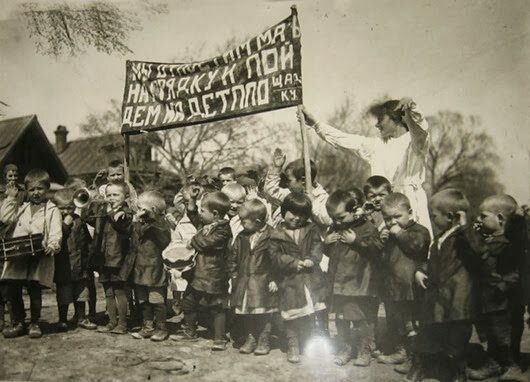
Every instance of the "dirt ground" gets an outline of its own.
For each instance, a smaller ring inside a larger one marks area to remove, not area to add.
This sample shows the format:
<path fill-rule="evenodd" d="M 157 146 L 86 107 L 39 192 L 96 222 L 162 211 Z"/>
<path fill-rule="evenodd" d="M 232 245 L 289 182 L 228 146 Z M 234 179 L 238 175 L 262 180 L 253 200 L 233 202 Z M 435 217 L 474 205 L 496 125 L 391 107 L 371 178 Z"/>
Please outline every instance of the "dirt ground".
<path fill-rule="evenodd" d="M 155 343 L 148 340 L 135 340 L 129 335 L 114 335 L 98 333 L 81 329 L 73 329 L 66 333 L 57 333 L 54 328 L 57 317 L 54 293 L 48 291 L 44 293 L 43 304 L 42 326 L 44 333 L 43 339 L 31 340 L 27 336 L 9 340 L 0 338 L 0 380 L 33 381 L 45 380 L 50 381 L 161 381 L 172 380 L 215 381 L 344 381 L 374 381 L 381 382 L 402 381 L 402 376 L 393 372 L 392 367 L 375 363 L 367 368 L 357 368 L 351 365 L 340 367 L 333 365 L 330 346 L 324 342 L 316 343 L 304 357 L 302 363 L 293 365 L 286 362 L 285 354 L 275 348 L 269 356 L 240 355 L 237 350 L 229 346 L 226 352 L 214 352 L 210 350 L 211 340 L 202 337 L 198 342 L 183 345 L 169 340 L 161 343 Z M 527 362 L 530 351 L 530 332 L 526 330 L 522 347 Z M 98 312 L 104 312 L 103 291 L 99 291 Z M 471 349 L 480 349 L 476 344 Z M 175 323 L 169 327 L 175 329 Z"/>

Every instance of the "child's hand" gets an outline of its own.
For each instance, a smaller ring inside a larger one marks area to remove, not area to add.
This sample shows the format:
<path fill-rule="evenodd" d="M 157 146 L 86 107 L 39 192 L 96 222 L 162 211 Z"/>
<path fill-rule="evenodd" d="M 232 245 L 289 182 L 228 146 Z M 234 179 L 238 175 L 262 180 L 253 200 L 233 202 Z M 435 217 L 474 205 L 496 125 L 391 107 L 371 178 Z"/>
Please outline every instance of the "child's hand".
<path fill-rule="evenodd" d="M 415 109 L 416 105 L 412 98 L 408 97 L 403 97 L 395 108 L 395 110 L 410 110 Z"/>
<path fill-rule="evenodd" d="M 45 248 L 45 254 L 49 256 L 53 256 L 55 252 L 55 248 L 49 245 Z"/>
<path fill-rule="evenodd" d="M 416 271 L 415 275 L 415 279 L 416 281 L 423 289 L 427 289 L 426 280 L 428 280 L 428 276 L 424 273 L 420 271 Z"/>
<path fill-rule="evenodd" d="M 337 232 L 332 232 L 325 237 L 324 242 L 326 244 L 332 244 L 340 240 L 341 239 L 341 235 Z"/>
<path fill-rule="evenodd" d="M 115 215 L 114 213 L 114 218 L 113 216 L 114 221 L 118 221 L 120 219 L 124 218 L 125 214 L 125 212 L 123 211 L 118 211 Z"/>
<path fill-rule="evenodd" d="M 258 191 L 257 186 L 247 186 L 246 188 L 245 186 L 246 194 L 246 199 L 249 200 L 255 199 L 258 198 Z"/>
<path fill-rule="evenodd" d="M 68 226 L 72 225 L 74 220 L 72 216 L 69 214 L 65 216 L 63 220 L 63 223 Z"/>
<path fill-rule="evenodd" d="M 395 236 L 401 232 L 402 230 L 402 228 L 397 224 L 395 224 L 390 227 L 389 232 L 391 235 Z"/>
<path fill-rule="evenodd" d="M 307 268 L 312 268 L 314 266 L 314 262 L 312 260 L 308 259 L 307 259 L 303 261 L 304 267 Z"/>
<path fill-rule="evenodd" d="M 270 283 L 269 281 L 268 288 L 269 292 L 274 293 L 278 291 L 278 287 L 276 283 L 274 282 L 276 281 L 271 281 Z"/>
<path fill-rule="evenodd" d="M 6 185 L 6 190 L 5 192 L 8 197 L 14 198 L 16 197 L 18 193 L 18 189 L 16 185 L 13 183 L 11 182 Z"/>
<path fill-rule="evenodd" d="M 297 264 L 297 272 L 298 272 L 304 269 L 305 268 L 304 265 L 304 261 L 300 260 L 299 260 Z"/>
<path fill-rule="evenodd" d="M 380 239 L 384 241 L 388 240 L 390 235 L 390 231 L 386 228 L 385 228 L 381 230 L 380 235 Z"/>
<path fill-rule="evenodd" d="M 286 156 L 280 148 L 276 148 L 273 154 L 272 162 L 274 167 L 279 171 L 281 171 L 286 160 Z"/>
<path fill-rule="evenodd" d="M 165 217 L 168 223 L 171 225 L 172 229 L 173 229 L 177 226 L 177 222 L 178 223 L 176 219 L 172 214 L 169 213 L 165 215 Z"/>
<path fill-rule="evenodd" d="M 356 233 L 351 229 L 350 229 L 343 231 L 341 234 L 341 242 L 345 243 L 346 244 L 352 244 L 356 239 Z"/>

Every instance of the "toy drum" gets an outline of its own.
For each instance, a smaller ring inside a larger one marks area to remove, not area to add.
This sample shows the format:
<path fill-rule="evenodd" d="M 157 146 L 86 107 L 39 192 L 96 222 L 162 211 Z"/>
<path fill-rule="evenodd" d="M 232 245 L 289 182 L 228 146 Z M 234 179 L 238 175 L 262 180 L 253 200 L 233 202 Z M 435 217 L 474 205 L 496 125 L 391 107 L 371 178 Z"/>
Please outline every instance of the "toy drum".
<path fill-rule="evenodd" d="M 43 239 L 43 234 L 35 234 L 33 235 L 23 236 L 6 239 L 0 239 L 0 258 L 6 261 L 44 255 L 44 249 L 42 245 Z"/>

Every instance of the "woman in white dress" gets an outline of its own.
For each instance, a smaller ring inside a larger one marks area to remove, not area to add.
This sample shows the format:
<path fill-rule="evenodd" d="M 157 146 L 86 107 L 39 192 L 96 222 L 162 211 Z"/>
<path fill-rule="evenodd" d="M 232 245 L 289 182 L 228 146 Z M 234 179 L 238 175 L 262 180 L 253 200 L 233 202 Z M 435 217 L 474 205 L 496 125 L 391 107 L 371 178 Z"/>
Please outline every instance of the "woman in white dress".
<path fill-rule="evenodd" d="M 368 111 L 377 118 L 376 128 L 380 131 L 380 137 L 370 137 L 354 134 L 346 133 L 319 121 L 303 106 L 302 110 L 307 125 L 311 126 L 322 139 L 335 147 L 344 149 L 352 152 L 368 162 L 371 167 L 372 175 L 380 175 L 386 177 L 392 183 L 394 191 L 404 193 L 410 200 L 415 220 L 429 229 L 432 234 L 427 202 L 427 198 L 423 185 L 425 180 L 426 164 L 428 149 L 428 126 L 426 120 L 415 110 L 416 104 L 409 98 L 404 98 L 399 101 L 393 100 L 373 105 Z"/>

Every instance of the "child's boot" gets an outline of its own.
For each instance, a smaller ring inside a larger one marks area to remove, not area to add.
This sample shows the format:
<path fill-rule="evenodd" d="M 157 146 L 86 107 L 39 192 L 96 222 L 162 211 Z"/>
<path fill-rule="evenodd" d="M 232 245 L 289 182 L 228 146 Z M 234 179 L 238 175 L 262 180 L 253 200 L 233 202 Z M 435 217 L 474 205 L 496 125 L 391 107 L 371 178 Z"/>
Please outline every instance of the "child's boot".
<path fill-rule="evenodd" d="M 423 380 L 423 373 L 424 365 L 423 358 L 418 355 L 413 355 L 411 361 L 411 366 L 409 371 L 403 381 L 406 382 L 418 382 Z"/>
<path fill-rule="evenodd" d="M 136 339 L 146 339 L 151 338 L 154 334 L 155 333 L 154 322 L 151 320 L 145 320 L 143 325 L 140 331 L 132 333 L 132 337 Z"/>
<path fill-rule="evenodd" d="M 415 335 L 413 336 L 408 336 L 405 341 L 406 346 L 405 347 L 406 355 L 406 359 L 404 363 L 397 365 L 394 369 L 397 373 L 402 374 L 407 374 L 411 368 L 412 360 L 412 356 L 414 347 Z"/>
<path fill-rule="evenodd" d="M 16 323 L 16 322 L 11 326 L 5 327 L 2 333 L 5 339 L 6 338 L 13 338 L 21 336 L 25 333 L 26 330 L 24 324 L 20 322 Z"/>
<path fill-rule="evenodd" d="M 269 354 L 270 350 L 270 331 L 268 330 L 264 330 L 261 334 L 258 340 L 257 346 L 253 353 L 256 355 L 265 355 Z"/>
<path fill-rule="evenodd" d="M 288 339 L 287 344 L 288 348 L 287 349 L 287 361 L 291 363 L 299 363 L 300 361 L 300 357 L 299 342 L 297 337 L 295 336 L 290 336 Z"/>
<path fill-rule="evenodd" d="M 512 366 L 507 367 L 503 374 L 499 376 L 499 381 L 516 381 L 521 382 L 528 381 L 528 376 L 525 372 L 524 374 L 521 369 L 517 366 L 516 365 L 512 365 Z"/>
<path fill-rule="evenodd" d="M 391 354 L 387 355 L 380 355 L 377 359 L 378 363 L 393 365 L 399 365 L 404 363 L 407 359 L 407 354 L 405 348 L 401 345 L 397 350 L 397 351 Z"/>
<path fill-rule="evenodd" d="M 169 338 L 174 341 L 191 342 L 193 342 L 198 341 L 198 337 L 196 333 L 197 327 L 196 325 L 184 324 L 182 326 L 182 332 L 178 334 L 171 335 Z"/>
<path fill-rule="evenodd" d="M 156 329 L 151 337 L 151 341 L 160 342 L 166 340 L 168 337 L 168 332 L 165 323 L 158 323 Z"/>
<path fill-rule="evenodd" d="M 249 333 L 245 342 L 240 348 L 239 351 L 242 354 L 252 354 L 256 348 L 257 346 L 257 342 L 253 334 Z"/>
<path fill-rule="evenodd" d="M 495 361 L 491 358 L 488 357 L 487 361 L 479 369 L 475 369 L 467 368 L 467 375 L 470 380 L 474 380 L 479 381 L 484 380 L 490 378 L 494 378 L 499 377 L 502 373 L 502 369 L 500 365 Z"/>
<path fill-rule="evenodd" d="M 38 323 L 34 322 L 31 322 L 28 329 L 28 337 L 33 339 L 37 339 L 42 337 L 42 332 L 40 327 Z"/>
<path fill-rule="evenodd" d="M 370 347 L 373 337 L 373 330 L 367 323 L 361 325 L 357 331 L 359 340 L 359 343 L 357 356 L 353 363 L 356 367 L 366 367 L 370 365 L 371 359 L 371 347 Z"/>
<path fill-rule="evenodd" d="M 97 328 L 97 332 L 104 333 L 111 333 L 115 328 L 117 326 L 117 322 L 113 321 L 109 321 L 109 322 L 107 325 L 103 326 Z"/>
<path fill-rule="evenodd" d="M 361 342 L 356 359 L 354 360 L 353 365 L 359 367 L 367 367 L 370 365 L 371 359 L 371 353 L 370 344 L 368 340 L 364 338 Z"/>
<path fill-rule="evenodd" d="M 352 358 L 352 347 L 348 344 L 343 344 L 340 349 L 338 353 L 335 356 L 333 361 L 336 365 L 341 366 L 346 365 Z"/>

